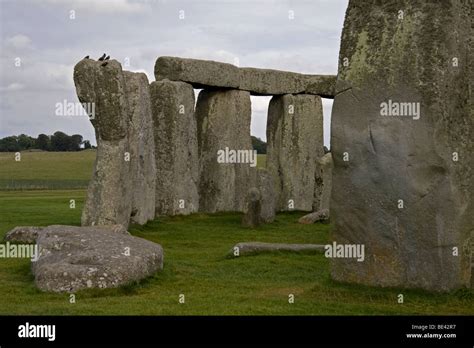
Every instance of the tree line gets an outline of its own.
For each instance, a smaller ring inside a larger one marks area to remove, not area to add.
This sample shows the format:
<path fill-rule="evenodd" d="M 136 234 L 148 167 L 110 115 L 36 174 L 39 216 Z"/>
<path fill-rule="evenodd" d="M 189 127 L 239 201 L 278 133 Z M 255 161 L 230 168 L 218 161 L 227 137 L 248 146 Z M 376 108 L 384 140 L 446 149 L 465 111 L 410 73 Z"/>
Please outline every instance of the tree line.
<path fill-rule="evenodd" d="M 0 139 L 0 152 L 15 152 L 33 149 L 37 149 L 45 151 L 82 151 L 80 150 L 95 148 L 95 146 L 92 146 L 89 140 L 84 140 L 82 136 L 78 134 L 69 135 L 63 132 L 57 131 L 53 135 L 39 134 L 37 138 L 36 138 L 23 134 L 16 136 L 10 136 Z M 257 151 L 258 154 L 266 154 L 266 142 L 254 136 L 251 136 L 253 149 Z"/>
<path fill-rule="evenodd" d="M 251 136 L 253 150 L 257 150 L 257 154 L 266 154 L 266 150 L 267 144 L 262 140 L 261 139 L 254 136 Z"/>
<path fill-rule="evenodd" d="M 91 144 L 89 140 L 84 140 L 82 136 L 78 134 L 69 135 L 63 132 L 57 131 L 53 135 L 39 134 L 37 138 L 32 137 L 25 134 L 21 134 L 17 136 L 10 136 L 0 139 L 0 152 L 15 152 L 33 149 L 48 151 L 82 151 L 80 150 L 95 148 Z"/>

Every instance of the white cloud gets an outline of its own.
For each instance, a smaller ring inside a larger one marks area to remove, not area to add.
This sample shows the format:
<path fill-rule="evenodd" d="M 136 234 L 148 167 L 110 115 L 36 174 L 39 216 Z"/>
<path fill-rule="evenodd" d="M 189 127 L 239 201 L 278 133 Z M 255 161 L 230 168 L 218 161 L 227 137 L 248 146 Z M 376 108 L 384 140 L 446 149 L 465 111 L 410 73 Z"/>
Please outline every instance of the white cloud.
<path fill-rule="evenodd" d="M 143 12 L 147 10 L 146 1 L 140 2 L 134 2 L 127 0 L 99 0 L 101 1 L 93 0 L 38 0 L 43 4 L 45 3 L 53 5 L 58 5 L 68 7 L 69 10 L 90 12 L 102 14 L 127 13 L 131 13 L 131 14 Z"/>
<path fill-rule="evenodd" d="M 10 83 L 6 88 L 2 88 L 2 90 L 7 91 L 18 91 L 23 89 L 24 87 L 24 85 L 20 83 Z"/>
<path fill-rule="evenodd" d="M 31 39 L 27 36 L 22 34 L 18 34 L 13 36 L 6 39 L 6 41 L 7 45 L 15 49 L 23 49 L 31 47 Z"/>

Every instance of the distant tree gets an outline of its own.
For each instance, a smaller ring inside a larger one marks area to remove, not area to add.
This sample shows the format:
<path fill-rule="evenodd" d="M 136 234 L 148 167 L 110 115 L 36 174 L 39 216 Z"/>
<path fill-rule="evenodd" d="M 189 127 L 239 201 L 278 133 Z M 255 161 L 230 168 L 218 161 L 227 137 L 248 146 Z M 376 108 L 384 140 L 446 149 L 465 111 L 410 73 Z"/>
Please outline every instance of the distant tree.
<path fill-rule="evenodd" d="M 62 132 L 58 131 L 51 136 L 51 151 L 68 151 L 70 148 L 70 137 L 66 134 Z"/>
<path fill-rule="evenodd" d="M 24 134 L 17 136 L 10 136 L 0 139 L 0 152 L 13 152 L 31 149 L 39 149 L 47 151 L 79 151 L 83 149 L 87 149 L 94 148 L 88 140 L 84 140 L 82 136 L 77 134 L 70 136 L 63 132 L 57 131 L 51 136 L 44 134 L 39 134 L 37 139 Z"/>
<path fill-rule="evenodd" d="M 83 138 L 82 136 L 78 134 L 75 134 L 70 137 L 69 150 L 70 151 L 80 151 L 81 149 L 81 145 L 83 142 Z"/>
<path fill-rule="evenodd" d="M 20 148 L 20 150 L 27 150 L 35 147 L 35 139 L 31 137 L 24 134 L 22 134 L 18 136 L 18 144 Z"/>
<path fill-rule="evenodd" d="M 92 147 L 90 141 L 86 140 L 84 142 L 83 140 L 84 149 L 91 149 Z"/>
<path fill-rule="evenodd" d="M 48 151 L 50 147 L 50 137 L 45 134 L 39 134 L 37 139 L 36 142 L 36 148 L 46 151 Z"/>
<path fill-rule="evenodd" d="M 254 149 L 255 151 L 256 149 L 258 154 L 266 154 L 266 149 L 267 143 L 262 140 L 261 139 L 254 136 L 251 136 L 253 150 Z"/>
<path fill-rule="evenodd" d="M 19 151 L 21 150 L 20 145 L 19 145 L 17 136 L 9 136 L 4 138 L 0 139 L 0 152 L 14 152 Z"/>

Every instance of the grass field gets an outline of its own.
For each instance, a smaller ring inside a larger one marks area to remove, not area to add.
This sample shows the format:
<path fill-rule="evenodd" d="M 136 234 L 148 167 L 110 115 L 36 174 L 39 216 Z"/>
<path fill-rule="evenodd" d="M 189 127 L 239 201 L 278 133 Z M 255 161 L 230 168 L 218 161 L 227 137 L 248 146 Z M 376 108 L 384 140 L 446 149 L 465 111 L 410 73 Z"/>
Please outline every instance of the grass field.
<path fill-rule="evenodd" d="M 15 153 L 0 153 L 0 190 L 24 190 L 47 189 L 71 189 L 86 188 L 89 180 L 92 174 L 93 166 L 96 154 L 96 150 L 87 150 L 78 152 L 22 152 L 20 161 L 15 161 Z M 266 163 L 266 155 L 258 155 L 257 162 L 257 167 L 265 167 Z"/>
<path fill-rule="evenodd" d="M 323 255 L 278 253 L 230 259 L 225 256 L 236 242 L 249 241 L 304 243 L 325 243 L 329 241 L 330 224 L 301 225 L 296 222 L 301 212 L 278 214 L 276 222 L 253 229 L 247 229 L 240 226 L 241 215 L 237 213 L 226 213 L 209 215 L 199 214 L 188 216 L 160 218 L 144 226 L 133 226 L 129 229 L 132 234 L 161 244 L 165 251 L 164 271 L 141 282 L 116 289 L 79 291 L 76 295 L 76 304 L 69 303 L 69 295 L 43 293 L 35 288 L 30 270 L 30 261 L 23 259 L 0 259 L 0 314 L 85 314 L 202 315 L 258 315 L 311 315 L 332 314 L 336 315 L 385 314 L 474 314 L 474 293 L 470 290 L 462 290 L 450 293 L 436 294 L 418 290 L 383 289 L 337 283 L 330 279 L 328 261 Z M 20 225 L 80 224 L 80 217 L 85 195 L 85 189 L 75 190 L 64 190 L 0 191 L 0 239 L 13 227 Z M 26 174 L 19 170 L 18 175 L 31 180 L 47 175 L 39 172 Z M 69 199 L 76 199 L 76 209 L 69 209 Z M 399 305 L 396 298 L 402 292 L 405 302 Z M 294 304 L 288 303 L 288 294 L 296 295 Z M 69 173 L 76 178 L 82 169 L 77 168 Z M 178 303 L 180 293 L 185 295 L 185 304 Z M 48 163 L 39 163 L 38 167 L 49 168 Z M 54 172 L 46 174 L 54 179 Z"/>
<path fill-rule="evenodd" d="M 91 176 L 96 153 L 94 149 L 77 152 L 21 152 L 21 159 L 16 162 L 14 153 L 0 153 L 0 190 L 37 189 L 65 189 L 86 188 L 89 180 Z"/>

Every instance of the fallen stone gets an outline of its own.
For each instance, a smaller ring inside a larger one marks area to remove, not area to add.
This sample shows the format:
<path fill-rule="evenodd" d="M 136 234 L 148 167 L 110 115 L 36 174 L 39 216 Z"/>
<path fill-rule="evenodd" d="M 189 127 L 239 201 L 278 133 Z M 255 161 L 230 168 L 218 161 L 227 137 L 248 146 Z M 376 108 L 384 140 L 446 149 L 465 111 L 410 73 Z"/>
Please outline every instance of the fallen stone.
<path fill-rule="evenodd" d="M 34 244 L 38 235 L 45 227 L 29 226 L 17 226 L 5 234 L 4 241 L 14 242 L 17 243 Z"/>
<path fill-rule="evenodd" d="M 249 227 L 253 228 L 259 226 L 261 223 L 261 196 L 260 191 L 254 187 L 249 189 L 246 199 L 246 205 L 242 219 L 242 225 L 245 227 Z"/>
<path fill-rule="evenodd" d="M 210 213 L 221 211 L 245 211 L 245 197 L 249 188 L 255 186 L 255 167 L 250 167 L 250 163 L 218 163 L 218 151 L 225 151 L 226 148 L 233 151 L 243 150 L 248 154 L 253 153 L 250 132 L 250 123 L 251 113 L 250 96 L 248 92 L 236 90 L 228 90 L 214 91 L 202 90 L 199 95 L 196 107 L 196 115 L 198 126 L 198 142 L 200 171 L 199 194 L 200 198 L 199 206 L 200 211 Z"/>
<path fill-rule="evenodd" d="M 330 223 L 329 222 L 329 211 L 328 209 L 324 209 L 306 215 L 302 217 L 298 220 L 299 223 L 304 224 L 312 224 L 316 222 Z"/>
<path fill-rule="evenodd" d="M 472 8 L 468 2 L 449 0 L 438 2 L 406 2 L 402 8 L 399 1 L 365 2 L 350 0 L 345 19 L 341 42 L 338 85 L 332 112 L 331 147 L 334 162 L 331 204 L 331 218 L 335 223 L 332 237 L 334 242 L 365 245 L 365 262 L 359 262 L 353 258 L 335 258 L 331 264 L 331 275 L 336 280 L 374 286 L 420 288 L 435 291 L 444 291 L 471 286 L 471 270 L 469 245 L 474 225 L 474 180 L 472 166 L 474 115 L 472 105 L 467 101 L 472 99 L 472 53 L 469 42 L 472 38 Z M 454 153 L 460 155 L 457 162 Z"/>
<path fill-rule="evenodd" d="M 130 121 L 128 128 L 128 136 L 130 147 L 130 156 L 132 176 L 132 195 L 131 222 L 142 225 L 155 218 L 155 179 L 156 175 L 155 156 L 155 147 L 153 129 L 153 123 L 148 79 L 144 73 L 136 73 L 124 71 L 124 74 Z"/>
<path fill-rule="evenodd" d="M 270 100 L 267 123 L 267 170 L 275 179 L 276 211 L 298 210 L 305 211 L 313 211 L 314 201 L 319 206 L 320 197 L 315 195 L 319 190 L 315 179 L 319 172 L 318 160 L 323 154 L 323 121 L 321 97 L 312 95 L 289 95 L 275 96 Z"/>
<path fill-rule="evenodd" d="M 275 201 L 276 199 L 274 189 L 275 191 L 275 181 L 272 175 L 264 168 L 257 168 L 257 186 L 260 192 L 261 196 L 261 203 L 260 218 L 263 223 L 270 223 L 274 221 L 275 217 Z"/>
<path fill-rule="evenodd" d="M 237 67 L 230 64 L 206 60 L 162 56 L 158 58 L 155 64 L 154 71 L 156 80 L 159 81 L 166 79 L 173 81 L 180 81 L 189 83 L 196 88 L 214 87 L 233 88 L 238 88 L 240 83 L 239 76 L 239 71 Z"/>
<path fill-rule="evenodd" d="M 199 207 L 198 184 L 199 166 L 196 121 L 194 110 L 194 91 L 192 85 L 182 82 L 164 81 L 152 82 L 150 86 L 152 101 L 152 110 L 154 119 L 156 171 L 156 215 L 166 215 L 189 214 L 197 211 Z"/>
<path fill-rule="evenodd" d="M 254 255 L 264 253 L 280 252 L 311 253 L 324 253 L 324 245 L 314 244 L 292 244 L 274 243 L 252 242 L 243 242 L 237 244 L 230 250 L 228 255 L 231 257 L 236 257 Z"/>
<path fill-rule="evenodd" d="M 103 289 L 117 287 L 135 282 L 152 275 L 163 268 L 163 250 L 160 245 L 143 239 L 132 236 L 122 228 L 92 227 L 83 227 L 54 225 L 43 228 L 36 241 L 39 252 L 39 257 L 36 261 L 32 261 L 32 269 L 35 279 L 36 286 L 42 291 L 55 292 L 75 292 L 82 289 L 93 288 Z"/>

